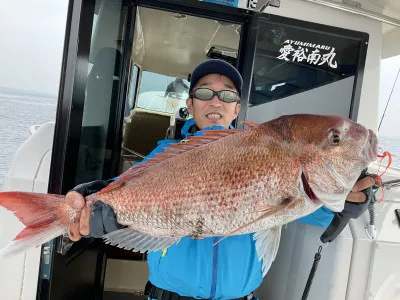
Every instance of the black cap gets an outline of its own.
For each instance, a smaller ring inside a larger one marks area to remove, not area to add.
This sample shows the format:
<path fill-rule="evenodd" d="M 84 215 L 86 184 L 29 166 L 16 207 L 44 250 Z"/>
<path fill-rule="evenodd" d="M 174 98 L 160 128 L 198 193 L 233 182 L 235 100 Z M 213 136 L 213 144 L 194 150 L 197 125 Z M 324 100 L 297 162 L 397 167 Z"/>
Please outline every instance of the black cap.
<path fill-rule="evenodd" d="M 189 92 L 191 92 L 193 88 L 199 80 L 201 78 L 209 74 L 220 74 L 225 76 L 229 78 L 233 82 L 240 96 L 241 94 L 243 81 L 241 75 L 235 67 L 228 63 L 222 60 L 216 59 L 210 59 L 201 63 L 196 67 L 191 75 Z"/>

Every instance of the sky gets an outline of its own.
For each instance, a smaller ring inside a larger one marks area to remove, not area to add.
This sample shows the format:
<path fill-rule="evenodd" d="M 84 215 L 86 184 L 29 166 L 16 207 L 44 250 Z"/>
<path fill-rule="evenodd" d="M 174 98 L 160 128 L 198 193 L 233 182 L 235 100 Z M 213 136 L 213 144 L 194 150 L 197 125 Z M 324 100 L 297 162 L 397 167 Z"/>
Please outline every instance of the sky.
<path fill-rule="evenodd" d="M 65 29 L 68 0 L 46 0 L 20 1 L 0 0 L 0 68 L 0 87 L 9 87 L 36 91 L 54 95 L 58 93 Z M 400 56 L 382 60 L 379 116 L 380 120 L 398 71 L 400 67 Z M 379 135 L 388 137 L 393 136 L 400 137 L 400 129 L 397 112 L 400 112 L 400 78 L 399 78 L 380 130 Z"/>
<path fill-rule="evenodd" d="M 65 32 L 65 27 L 68 5 L 68 0 L 40 0 L 28 1 L 0 0 L 0 64 L 1 68 L 0 75 L 0 87 L 9 87 L 37 91 L 49 94 L 57 95 L 59 84 L 62 57 Z"/>

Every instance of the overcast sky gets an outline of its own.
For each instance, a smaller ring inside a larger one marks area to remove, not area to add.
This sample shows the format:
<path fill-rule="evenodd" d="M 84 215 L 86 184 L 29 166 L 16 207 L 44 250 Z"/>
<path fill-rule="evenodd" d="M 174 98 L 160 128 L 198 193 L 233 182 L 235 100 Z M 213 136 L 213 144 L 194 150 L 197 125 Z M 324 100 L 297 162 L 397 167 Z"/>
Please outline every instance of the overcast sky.
<path fill-rule="evenodd" d="M 1 68 L 0 75 L 0 86 L 39 91 L 56 95 L 58 91 L 63 47 L 66 16 L 67 12 L 68 0 L 35 0 L 31 1 L 5 0 L 0 0 L 0 64 Z"/>
<path fill-rule="evenodd" d="M 1 68 L 0 75 L 0 87 L 11 87 L 48 93 L 56 95 L 58 91 L 63 47 L 68 0 L 46 0 L 20 1 L 0 0 L 0 64 Z M 382 115 L 397 73 L 400 67 L 400 56 L 382 61 L 379 121 Z M 400 77 L 380 129 L 380 136 L 400 136 L 400 129 L 398 112 L 400 112 Z"/>

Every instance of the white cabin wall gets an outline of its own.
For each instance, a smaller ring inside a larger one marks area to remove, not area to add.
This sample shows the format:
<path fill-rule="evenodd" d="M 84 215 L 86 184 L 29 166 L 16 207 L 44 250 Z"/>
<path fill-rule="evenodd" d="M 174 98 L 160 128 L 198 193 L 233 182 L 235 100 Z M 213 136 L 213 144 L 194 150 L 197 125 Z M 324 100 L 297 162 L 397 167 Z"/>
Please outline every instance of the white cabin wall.
<path fill-rule="evenodd" d="M 400 27 L 395 27 L 388 31 L 383 35 L 383 46 L 382 59 L 390 58 L 391 57 L 400 55 Z"/>
<path fill-rule="evenodd" d="M 358 122 L 376 131 L 378 126 L 379 93 L 380 85 L 380 68 L 382 52 L 382 23 L 368 18 L 300 0 L 282 0 L 280 8 L 268 8 L 267 12 L 276 15 L 332 26 L 369 33 L 369 42 L 363 78 L 358 116 Z M 257 292 L 261 299 L 288 300 L 300 299 L 311 267 L 314 254 L 317 248 L 317 240 L 324 228 L 293 222 L 283 232 L 280 246 L 277 258 L 270 271 Z M 329 248 L 325 250 L 312 288 L 309 296 L 309 300 L 323 299 L 328 300 L 345 299 L 350 300 L 365 300 L 363 291 L 367 288 L 368 273 L 349 273 L 354 260 L 352 256 L 353 246 L 353 235 L 349 228 L 346 228 L 335 242 Z M 304 93 L 303 98 L 312 95 L 320 95 L 318 88 Z M 323 108 L 334 112 L 340 111 L 340 107 Z M 259 106 L 255 106 L 251 116 L 255 115 L 254 111 L 259 110 Z M 259 113 L 266 119 L 265 110 Z M 285 101 L 293 105 L 289 96 Z M 313 103 L 309 98 L 307 103 Z M 280 106 L 281 111 L 286 108 Z M 367 256 L 369 251 L 364 251 Z M 275 109 L 279 106 L 276 103 Z M 251 118 L 247 120 L 255 121 Z"/>
<path fill-rule="evenodd" d="M 277 15 L 332 26 L 369 33 L 369 43 L 364 73 L 359 110 L 358 117 L 358 122 L 377 132 L 378 124 L 378 115 L 380 76 L 380 66 L 382 47 L 382 23 L 368 18 L 313 3 L 308 2 L 301 0 L 285 0 L 281 2 L 280 8 L 269 7 L 265 12 Z"/>

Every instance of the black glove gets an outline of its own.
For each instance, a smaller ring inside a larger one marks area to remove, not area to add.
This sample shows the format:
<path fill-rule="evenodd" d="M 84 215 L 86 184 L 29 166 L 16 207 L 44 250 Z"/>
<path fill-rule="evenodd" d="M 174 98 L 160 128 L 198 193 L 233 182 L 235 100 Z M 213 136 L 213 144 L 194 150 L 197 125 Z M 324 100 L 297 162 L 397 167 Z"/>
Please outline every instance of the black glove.
<path fill-rule="evenodd" d="M 83 183 L 78 185 L 71 190 L 72 191 L 78 192 L 80 194 L 84 197 L 97 192 L 106 187 L 110 183 L 107 181 L 101 180 L 97 180 L 95 181 L 90 182 L 86 183 Z"/>
<path fill-rule="evenodd" d="M 368 208 L 371 202 L 374 198 L 373 187 L 368 188 L 361 191 L 362 192 L 366 195 L 366 199 L 365 201 L 361 203 L 357 203 L 346 201 L 345 202 L 344 208 L 342 212 L 341 213 L 342 216 L 349 218 L 356 219 L 362 215 Z M 370 175 L 367 174 L 367 169 L 365 169 L 362 173 L 358 179 L 358 181 Z"/>
<path fill-rule="evenodd" d="M 376 200 L 375 199 L 373 191 L 373 186 L 361 191 L 366 195 L 366 200 L 362 203 L 354 203 L 346 200 L 343 211 L 339 213 L 335 213 L 333 219 L 328 227 L 321 236 L 320 240 L 324 243 L 331 242 L 336 239 L 336 238 L 348 224 L 349 219 L 355 219 L 362 215 L 368 207 L 372 201 Z M 367 173 L 367 169 L 363 170 L 363 171 L 358 179 L 358 181 L 365 177 L 372 176 Z"/>
<path fill-rule="evenodd" d="M 124 227 L 117 223 L 117 218 L 114 211 L 110 206 L 106 204 L 101 201 L 96 201 L 92 207 L 92 211 L 90 221 L 90 237 L 99 238 L 106 234 L 118 230 Z"/>
<path fill-rule="evenodd" d="M 357 203 L 346 201 L 345 202 L 344 208 L 342 212 L 341 213 L 342 215 L 349 218 L 356 219 L 362 215 L 368 208 L 374 196 L 372 187 L 371 187 L 362 191 L 366 196 L 366 200 L 362 203 Z"/>
<path fill-rule="evenodd" d="M 107 233 L 117 230 L 123 227 L 117 223 L 117 219 L 115 213 L 111 207 L 101 201 L 95 201 L 92 206 L 92 210 L 90 220 L 90 234 L 83 237 L 90 238 L 97 238 L 101 237 Z M 106 187 L 110 183 L 103 180 L 97 180 L 91 182 L 85 183 L 78 185 L 71 190 L 80 193 L 84 197 L 97 192 Z"/>

